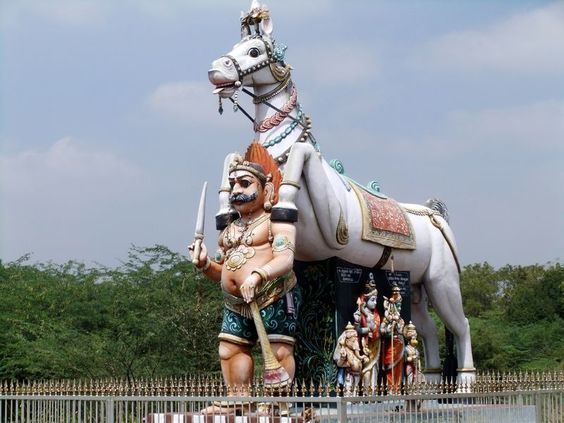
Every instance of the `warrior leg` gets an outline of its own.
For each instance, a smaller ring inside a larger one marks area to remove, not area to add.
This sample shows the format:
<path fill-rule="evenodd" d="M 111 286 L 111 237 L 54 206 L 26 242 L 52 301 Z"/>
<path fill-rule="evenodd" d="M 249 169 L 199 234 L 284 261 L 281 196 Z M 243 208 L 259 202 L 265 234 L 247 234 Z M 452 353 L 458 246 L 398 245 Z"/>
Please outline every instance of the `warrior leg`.
<path fill-rule="evenodd" d="M 229 389 L 236 389 L 235 393 L 230 395 L 241 396 L 249 395 L 247 391 L 252 381 L 254 364 L 251 354 L 251 346 L 245 346 L 221 340 L 219 346 L 219 351 L 220 361 L 223 377 L 229 393 Z M 213 404 L 201 410 L 201 413 L 205 415 L 224 415 L 234 413 L 236 409 L 240 409 L 242 405 L 227 401 L 214 401 Z"/>
<path fill-rule="evenodd" d="M 244 346 L 221 340 L 219 346 L 219 353 L 222 372 L 225 382 L 228 387 L 241 387 L 250 386 L 253 376 L 253 369 L 254 365 L 251 353 L 251 346 Z"/>
<path fill-rule="evenodd" d="M 271 342 L 271 347 L 274 354 L 276 358 L 284 368 L 289 375 L 292 381 L 294 378 L 295 370 L 294 347 L 287 343 L 275 342 Z"/>

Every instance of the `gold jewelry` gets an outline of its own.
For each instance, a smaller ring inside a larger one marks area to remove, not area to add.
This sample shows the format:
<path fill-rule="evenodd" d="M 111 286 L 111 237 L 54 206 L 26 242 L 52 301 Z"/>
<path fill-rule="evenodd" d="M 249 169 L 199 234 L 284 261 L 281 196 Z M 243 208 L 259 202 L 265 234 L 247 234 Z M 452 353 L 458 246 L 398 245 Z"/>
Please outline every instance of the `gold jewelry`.
<path fill-rule="evenodd" d="M 264 209 L 266 212 L 270 212 L 272 209 L 272 203 L 270 201 L 266 201 L 264 204 Z"/>
<path fill-rule="evenodd" d="M 262 223 L 270 217 L 268 214 L 264 214 L 259 217 L 255 219 L 244 222 L 240 218 L 233 222 L 234 226 L 243 227 L 239 236 L 235 238 L 236 229 L 232 227 L 233 236 L 232 237 L 227 229 L 224 234 L 225 244 L 228 248 L 234 248 L 240 245 L 244 241 L 244 245 L 251 246 L 252 244 L 252 233 L 253 229 Z"/>
<path fill-rule="evenodd" d="M 257 268 L 251 272 L 251 274 L 254 273 L 258 274 L 260 277 L 262 282 L 265 282 L 269 280 L 269 276 L 267 272 L 263 269 L 261 268 Z"/>
<path fill-rule="evenodd" d="M 251 258 L 256 254 L 254 248 L 245 246 L 244 245 L 240 245 L 227 253 L 227 259 L 225 263 L 227 270 L 234 272 L 239 269 L 246 264 L 247 260 Z"/>
<path fill-rule="evenodd" d="M 294 245 L 289 239 L 286 235 L 279 234 L 275 236 L 272 244 L 272 248 L 273 252 L 279 252 L 283 251 L 287 249 L 292 250 L 290 251 L 295 252 L 295 247 Z"/>
<path fill-rule="evenodd" d="M 255 176 L 261 183 L 264 186 L 265 183 L 272 180 L 272 174 L 265 174 L 258 169 L 252 166 L 253 164 L 243 159 L 239 156 L 240 157 L 235 157 L 229 166 L 229 172 L 230 174 L 235 171 L 240 170 L 248 172 Z"/>
<path fill-rule="evenodd" d="M 244 226 L 240 234 L 236 239 L 234 235 L 233 238 L 226 232 L 224 237 L 225 241 L 224 245 L 230 248 L 225 255 L 225 263 L 226 269 L 234 272 L 241 268 L 251 258 L 255 255 L 255 251 L 252 247 L 253 241 L 253 230 L 265 221 L 269 220 L 269 214 L 264 214 L 255 219 L 244 222 L 240 219 L 234 222 L 233 228 L 233 232 L 236 232 L 235 226 Z"/>
<path fill-rule="evenodd" d="M 225 254 L 223 250 L 221 248 L 217 250 L 213 259 L 216 263 L 221 264 L 223 263 L 225 258 Z"/>

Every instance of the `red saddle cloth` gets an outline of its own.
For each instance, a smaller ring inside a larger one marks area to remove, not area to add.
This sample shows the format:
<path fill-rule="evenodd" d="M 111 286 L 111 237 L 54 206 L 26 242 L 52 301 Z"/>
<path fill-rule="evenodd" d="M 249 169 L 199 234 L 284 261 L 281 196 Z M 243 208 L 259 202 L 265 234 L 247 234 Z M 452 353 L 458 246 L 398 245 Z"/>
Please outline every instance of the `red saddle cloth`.
<path fill-rule="evenodd" d="M 362 231 L 362 239 L 390 247 L 394 248 L 411 250 L 416 248 L 416 243 L 415 234 L 409 218 L 404 210 L 397 201 L 390 198 L 381 198 L 371 193 L 365 188 L 354 183 L 351 183 L 360 203 L 362 211 L 363 226 Z"/>

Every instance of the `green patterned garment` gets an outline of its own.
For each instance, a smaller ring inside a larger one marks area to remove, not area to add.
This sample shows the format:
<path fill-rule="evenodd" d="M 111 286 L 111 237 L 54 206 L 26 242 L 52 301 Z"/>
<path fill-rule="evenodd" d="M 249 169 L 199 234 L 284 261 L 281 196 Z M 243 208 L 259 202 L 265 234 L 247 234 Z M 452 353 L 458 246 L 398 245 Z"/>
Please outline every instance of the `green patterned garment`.
<path fill-rule="evenodd" d="M 288 313 L 288 307 L 286 295 L 259 311 L 265 327 L 266 332 L 271 340 L 275 342 L 283 342 L 293 344 L 297 330 L 298 311 L 301 300 L 301 292 L 299 286 L 295 286 L 288 294 L 292 296 L 294 309 L 293 313 Z M 220 340 L 232 342 L 244 345 L 254 345 L 258 337 L 254 323 L 252 318 L 245 317 L 225 307 L 224 310 L 221 332 L 219 335 Z"/>

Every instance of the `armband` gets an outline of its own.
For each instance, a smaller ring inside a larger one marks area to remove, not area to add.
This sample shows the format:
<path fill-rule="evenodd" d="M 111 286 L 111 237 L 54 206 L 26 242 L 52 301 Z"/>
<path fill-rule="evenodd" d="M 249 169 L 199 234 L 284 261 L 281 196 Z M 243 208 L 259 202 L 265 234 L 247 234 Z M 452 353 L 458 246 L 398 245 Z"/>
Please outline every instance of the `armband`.
<path fill-rule="evenodd" d="M 288 237 L 284 235 L 279 234 L 275 236 L 272 244 L 272 248 L 273 252 L 280 252 L 289 249 L 293 252 L 295 252 L 295 248 L 294 244 L 290 241 Z"/>
<path fill-rule="evenodd" d="M 221 264 L 223 263 L 225 258 L 225 254 L 223 250 L 222 249 L 218 249 L 215 254 L 213 258 L 213 261 L 219 264 Z"/>

